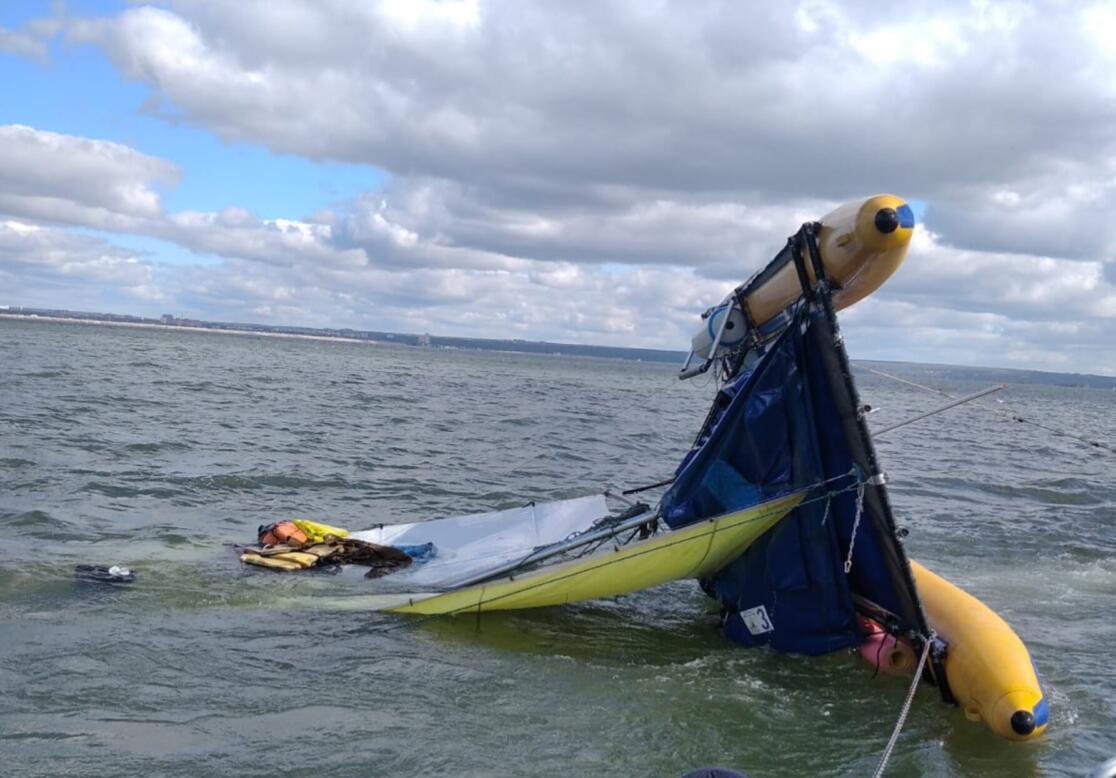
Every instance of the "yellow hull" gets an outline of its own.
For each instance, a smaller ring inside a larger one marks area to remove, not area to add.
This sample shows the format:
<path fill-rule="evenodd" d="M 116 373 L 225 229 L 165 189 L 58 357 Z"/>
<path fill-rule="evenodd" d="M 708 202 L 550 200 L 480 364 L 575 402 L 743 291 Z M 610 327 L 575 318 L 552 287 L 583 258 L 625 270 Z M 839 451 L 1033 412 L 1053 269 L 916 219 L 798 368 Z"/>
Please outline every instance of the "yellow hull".
<path fill-rule="evenodd" d="M 399 604 L 384 609 L 392 612 L 430 615 L 545 607 L 619 595 L 674 580 L 707 576 L 719 570 L 738 556 L 757 538 L 781 519 L 803 499 L 803 492 L 791 495 L 643 541 L 635 542 L 610 553 L 602 553 L 531 572 L 443 593 L 402 596 Z"/>
<path fill-rule="evenodd" d="M 1045 732 L 1048 716 L 1048 708 L 1026 647 L 1009 625 L 981 601 L 912 560 L 910 564 L 930 626 L 948 643 L 945 665 L 946 677 L 951 691 L 970 719 L 984 720 L 995 733 L 1012 740 L 1029 740 Z"/>
<path fill-rule="evenodd" d="M 890 210 L 895 217 L 903 208 L 909 216 L 909 207 L 904 200 L 893 195 L 878 195 L 841 206 L 821 219 L 818 240 L 820 255 L 827 275 L 838 287 L 832 298 L 835 309 L 842 310 L 871 293 L 892 275 L 905 258 L 913 232 L 913 218 L 904 221 L 905 225 L 884 219 L 882 227 L 876 223 L 878 214 Z M 777 272 L 762 286 L 745 299 L 751 319 L 758 325 L 762 325 L 801 295 L 802 290 L 795 265 L 790 263 Z M 811 264 L 807 260 L 807 273 L 812 283 L 815 275 Z"/>

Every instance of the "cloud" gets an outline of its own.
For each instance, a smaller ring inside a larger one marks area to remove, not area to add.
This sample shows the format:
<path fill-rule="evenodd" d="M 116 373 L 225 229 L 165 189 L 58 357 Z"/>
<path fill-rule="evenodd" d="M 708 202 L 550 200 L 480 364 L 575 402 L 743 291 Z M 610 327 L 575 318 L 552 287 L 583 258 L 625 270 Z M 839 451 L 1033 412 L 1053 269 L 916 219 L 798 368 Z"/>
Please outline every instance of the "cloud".
<path fill-rule="evenodd" d="M 391 183 L 379 197 L 356 202 L 353 209 L 356 219 L 368 211 L 416 236 L 423 236 L 446 245 L 473 248 L 502 255 L 548 261 L 605 264 L 671 265 L 696 268 L 705 276 L 732 281 L 772 258 L 794 226 L 829 210 L 834 204 L 810 199 L 770 204 L 755 199 L 728 201 L 699 193 L 681 198 L 677 192 L 636 190 L 630 187 L 595 187 L 584 192 L 581 198 L 549 202 L 544 206 L 507 197 L 498 189 L 440 179 L 409 178 Z"/>
<path fill-rule="evenodd" d="M 176 10 L 132 8 L 117 18 L 73 25 L 71 37 L 99 44 L 128 77 L 143 81 L 189 119 L 232 139 L 266 144 L 275 151 L 373 164 L 396 173 L 529 188 L 531 184 L 624 185 L 679 191 L 721 190 L 831 197 L 917 183 L 917 196 L 952 194 L 974 184 L 1009 184 L 1056 168 L 1058 156 L 1102 158 L 1113 150 L 1110 99 L 1115 86 L 1096 77 L 1111 63 L 1108 46 L 1093 36 L 1075 8 L 1048 7 L 1040 14 L 1030 4 L 907 4 L 901 17 L 880 16 L 874 8 L 802 2 L 794 15 L 779 7 L 601 2 L 589 8 L 504 2 L 373 3 L 243 2 L 230 14 L 227 4 L 197 0 L 172 4 Z"/>
<path fill-rule="evenodd" d="M 915 235 L 908 260 L 887 286 L 887 297 L 932 307 L 946 307 L 959 311 L 997 314 L 1042 325 L 1073 320 L 1116 318 L 1116 286 L 1106 277 L 1104 264 L 1099 261 L 1081 261 L 1058 257 L 957 249 L 943 244 L 935 233 L 923 229 Z"/>
<path fill-rule="evenodd" d="M 60 290 L 68 299 L 79 290 L 97 290 L 89 299 L 103 299 L 98 293 L 105 290 L 144 300 L 161 299 L 162 293 L 157 286 L 153 265 L 148 259 L 113 245 L 102 239 L 13 220 L 0 220 L 0 285 L 10 297 L 5 302 L 25 305 L 27 300 L 39 300 L 43 305 Z"/>
<path fill-rule="evenodd" d="M 46 58 L 47 50 L 45 42 L 29 34 L 0 27 L 0 52 L 4 52 L 17 55 L 41 60 Z"/>
<path fill-rule="evenodd" d="M 850 352 L 855 357 L 891 360 L 1008 367 L 1110 375 L 1116 376 L 1116 349 L 1112 342 L 1110 321 L 1073 317 L 1058 321 L 1029 321 L 991 312 L 966 312 L 949 307 L 871 298 L 842 313 L 842 325 Z"/>
<path fill-rule="evenodd" d="M 0 26 L 0 52 L 21 56 L 42 62 L 48 61 L 47 41 L 58 33 L 63 27 L 64 23 L 61 12 L 61 8 L 56 2 L 53 16 L 30 19 L 21 29 L 13 30 Z"/>
<path fill-rule="evenodd" d="M 115 144 L 19 127 L 3 127 L 10 158 L 25 160 L 6 169 L 0 180 L 0 213 L 6 213 L 0 250 L 8 293 L 45 302 L 54 289 L 64 298 L 79 287 L 102 287 L 154 304 L 179 305 L 180 311 L 209 317 L 281 321 L 291 316 L 300 322 L 424 330 L 653 346 L 673 339 L 676 321 L 689 318 L 701 301 L 712 302 L 722 284 L 702 280 L 683 268 L 605 270 L 550 258 L 544 260 L 502 253 L 491 247 L 471 247 L 443 232 L 416 233 L 404 221 L 423 212 L 413 199 L 405 196 L 406 209 L 389 209 L 384 200 L 370 195 L 355 202 L 344 213 L 324 215 L 321 221 L 265 220 L 235 205 L 213 212 L 164 212 L 149 177 L 171 178 L 175 166 Z M 59 228 L 53 224 L 152 236 L 224 260 L 217 265 L 169 267 L 97 238 Z M 34 162 L 72 173 L 68 176 L 44 174 Z M 671 297 L 652 317 L 648 299 Z"/>
<path fill-rule="evenodd" d="M 176 243 L 196 252 L 261 263 L 260 272 L 267 272 L 267 266 L 288 266 L 302 264 L 318 270 L 336 266 L 364 267 L 368 259 L 362 251 L 337 247 L 332 240 L 333 229 L 330 225 L 283 219 L 263 220 L 243 208 L 228 207 L 218 212 L 182 212 L 168 215 L 151 225 L 148 234 Z"/>
<path fill-rule="evenodd" d="M 174 166 L 115 144 L 19 128 L 12 134 L 30 155 L 46 144 L 74 160 L 62 168 L 98 172 L 99 189 L 76 175 L 69 180 L 43 175 L 28 165 L 11 167 L 0 181 L 0 208 L 24 219 L 8 221 L 3 252 L 10 288 L 18 292 L 22 273 L 36 290 L 98 284 L 154 306 L 172 305 L 178 313 L 204 317 L 603 343 L 684 348 L 702 312 L 773 255 L 791 227 L 830 208 L 824 201 L 726 203 L 714 198 L 640 200 L 621 187 L 594 189 L 586 204 L 555 202 L 544 212 L 502 203 L 495 192 L 436 179 L 405 179 L 310 221 L 261 218 L 236 205 L 212 212 L 166 212 L 149 196 L 121 196 L 115 182 L 126 182 L 125 192 L 155 193 L 145 175 L 166 177 Z M 931 359 L 948 352 L 954 361 L 1007 360 L 1064 369 L 1080 358 L 1093 372 L 1110 372 L 1115 361 L 1107 325 L 1116 315 L 1116 290 L 1102 262 L 954 248 L 926 229 L 918 231 L 908 262 L 877 297 L 844 314 L 852 343 L 870 344 L 862 356 Z M 167 267 L 98 239 L 28 222 L 26 218 L 152 236 L 222 260 L 218 265 Z M 40 203 L 56 206 L 44 216 Z"/>
<path fill-rule="evenodd" d="M 0 206 L 3 210 L 32 218 L 119 229 L 134 226 L 141 220 L 157 217 L 162 213 L 158 186 L 173 186 L 181 174 L 173 163 L 146 155 L 122 144 L 55 133 L 20 125 L 0 125 Z"/>
<path fill-rule="evenodd" d="M 850 341 L 888 349 L 855 333 L 884 334 L 925 357 L 930 343 L 939 359 L 953 348 L 993 362 L 1028 352 L 1054 367 L 1080 343 L 1099 350 L 1071 357 L 1116 370 L 1111 338 L 1116 223 L 1103 216 L 1116 207 L 1116 51 L 1103 30 L 1112 5 L 1037 7 L 1029 3 L 907 3 L 899 16 L 866 5 L 803 0 L 792 7 L 615 0 L 586 6 L 457 0 L 415 2 L 178 0 L 162 7 L 134 6 L 111 18 L 66 20 L 68 40 L 98 46 L 125 77 L 146 84 L 153 113 L 280 153 L 370 165 L 391 174 L 386 184 L 312 217 L 262 220 L 238 203 L 213 203 L 211 210 L 167 213 L 158 196 L 179 175 L 174 165 L 115 144 L 16 128 L 24 162 L 0 159 L 0 210 L 17 219 L 148 235 L 224 259 L 218 267 L 175 274 L 173 295 L 198 309 L 337 323 L 681 347 L 700 312 L 769 259 L 799 223 L 820 216 L 842 200 L 892 190 L 926 203 L 925 225 L 904 268 L 876 297 L 848 313 Z M 922 334 L 914 339 L 884 321 L 889 315 Z M 78 161 L 72 174 L 56 173 L 70 156 Z"/>
<path fill-rule="evenodd" d="M 655 347 L 678 340 L 679 322 L 698 323 L 685 294 L 668 303 L 672 289 L 693 284 L 689 272 L 680 270 L 639 270 L 620 280 L 599 269 L 554 265 L 532 272 L 427 269 L 403 273 L 379 269 L 315 272 L 307 266 L 289 267 L 263 276 L 254 264 L 235 260 L 213 270 L 184 270 L 180 278 L 184 291 L 177 298 L 197 310 L 223 309 L 232 318 L 385 329 L 492 337 L 544 339 L 572 342 Z"/>
<path fill-rule="evenodd" d="M 266 145 L 277 152 L 363 163 L 390 171 L 410 189 L 433 185 L 481 193 L 480 200 L 528 212 L 518 225 L 496 220 L 510 242 L 516 225 L 528 243 L 532 226 L 561 228 L 549 212 L 580 202 L 597 206 L 597 194 L 610 191 L 630 207 L 655 200 L 726 207 L 749 202 L 839 201 L 870 192 L 894 190 L 932 203 L 926 217 L 945 242 L 964 248 L 1080 257 L 1113 249 L 1116 228 L 1096 216 L 1115 207 L 1113 163 L 1116 158 L 1116 55 L 1098 26 L 1112 13 L 1110 5 L 1036 7 L 1027 3 L 911 3 L 900 17 L 882 16 L 871 7 L 802 1 L 791 14 L 781 7 L 600 2 L 590 9 L 508 2 L 243 2 L 231 14 L 226 3 L 184 0 L 167 9 L 140 6 L 111 19 L 74 23 L 69 36 L 101 46 L 126 76 L 146 83 L 173 115 L 212 129 L 224 138 Z"/>

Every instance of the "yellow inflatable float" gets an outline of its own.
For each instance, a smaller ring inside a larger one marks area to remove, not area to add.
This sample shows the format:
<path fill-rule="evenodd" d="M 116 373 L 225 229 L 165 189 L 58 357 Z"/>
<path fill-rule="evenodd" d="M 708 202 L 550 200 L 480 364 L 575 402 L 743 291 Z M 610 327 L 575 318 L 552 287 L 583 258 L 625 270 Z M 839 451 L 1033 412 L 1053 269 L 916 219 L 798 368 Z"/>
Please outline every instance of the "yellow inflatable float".
<path fill-rule="evenodd" d="M 822 218 L 819 223 L 818 246 L 828 279 L 836 286 L 832 297 L 834 308 L 841 311 L 875 291 L 897 270 L 907 253 L 914 227 L 913 213 L 905 201 L 893 195 L 885 194 L 842 205 Z M 745 300 L 751 319 L 760 327 L 801 295 L 801 285 L 793 264 L 788 264 L 774 273 L 771 278 Z M 816 280 L 813 267 L 807 262 L 806 272 L 811 284 Z"/>
<path fill-rule="evenodd" d="M 825 275 L 832 287 L 831 299 L 835 310 L 846 308 L 875 291 L 898 269 L 907 254 L 914 227 L 914 216 L 909 204 L 894 195 L 882 194 L 840 206 L 818 221 L 817 242 Z M 774 326 L 782 312 L 802 295 L 803 281 L 816 284 L 816 271 L 810 262 L 804 263 L 805 279 L 801 278 L 794 262 L 788 261 L 791 249 L 788 245 L 768 266 L 745 285 L 746 291 L 738 290 L 702 315 L 705 324 L 693 337 L 690 352 L 679 377 L 688 378 L 706 371 L 714 358 L 741 346 L 750 335 L 762 342 L 779 329 Z M 705 362 L 691 366 L 696 358 Z"/>
<path fill-rule="evenodd" d="M 1045 731 L 1049 716 L 1049 709 L 1026 647 L 1007 622 L 977 598 L 912 560 L 910 564 L 929 623 L 935 631 L 948 645 L 944 666 L 950 691 L 971 720 L 983 720 L 996 734 L 1012 740 L 1025 740 L 1038 737 Z"/>

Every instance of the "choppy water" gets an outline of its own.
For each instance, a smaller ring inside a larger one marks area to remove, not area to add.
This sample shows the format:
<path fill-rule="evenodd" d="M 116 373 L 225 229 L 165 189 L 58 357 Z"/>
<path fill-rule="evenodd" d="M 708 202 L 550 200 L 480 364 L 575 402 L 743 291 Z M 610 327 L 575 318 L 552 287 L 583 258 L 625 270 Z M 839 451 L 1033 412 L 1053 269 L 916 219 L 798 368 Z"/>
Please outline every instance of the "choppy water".
<path fill-rule="evenodd" d="M 757 777 L 869 775 L 906 693 L 905 679 L 873 679 L 858 659 L 842 654 L 814 660 L 741 649 L 722 639 L 695 584 L 679 583 L 605 602 L 531 612 L 413 622 L 352 609 L 363 583 L 310 574 L 285 576 L 241 568 L 227 544 L 251 540 L 258 524 L 297 514 L 353 527 L 502 507 L 584 493 L 605 483 L 639 484 L 669 475 L 702 418 L 712 388 L 677 382 L 667 365 L 9 321 L 0 323 L 0 652 L 0 758 L 11 775 L 332 775 L 671 776 L 710 762 L 750 771 Z M 911 554 L 980 595 L 1016 626 L 1031 650 L 1053 706 L 1049 734 L 1040 744 L 1003 743 L 922 688 L 892 763 L 892 776 L 1079 775 L 1116 751 L 1116 461 L 1097 451 L 966 406 L 878 441 Z M 1050 424 L 1116 441 L 1116 392 L 1012 385 L 1002 399 Z M 866 373 L 859 378 L 863 399 L 884 409 L 872 420 L 881 426 L 939 403 L 934 397 Z M 132 589 L 106 589 L 73 582 L 72 566 L 79 563 L 127 563 L 141 575 Z M 927 368 L 908 366 L 902 374 L 946 389 L 973 390 Z"/>

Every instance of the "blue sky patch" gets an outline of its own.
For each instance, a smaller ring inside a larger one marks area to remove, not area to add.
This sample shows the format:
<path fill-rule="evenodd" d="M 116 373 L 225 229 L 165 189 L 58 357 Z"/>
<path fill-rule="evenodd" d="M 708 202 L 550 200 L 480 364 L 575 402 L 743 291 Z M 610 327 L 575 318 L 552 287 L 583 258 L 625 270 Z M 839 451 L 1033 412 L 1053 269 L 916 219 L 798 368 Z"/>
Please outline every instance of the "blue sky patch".
<path fill-rule="evenodd" d="M 389 177 L 382 171 L 367 165 L 315 161 L 288 155 L 278 155 L 261 146 L 240 142 L 226 143 L 207 130 L 157 117 L 143 110 L 151 91 L 144 85 L 124 80 L 102 53 L 92 46 L 68 43 L 58 35 L 49 42 L 49 59 L 44 63 L 0 52 L 0 80 L 5 86 L 5 99 L 0 102 L 0 124 L 24 124 L 40 130 L 117 142 L 154 157 L 164 158 L 181 168 L 182 176 L 177 186 L 162 189 L 164 208 L 169 211 L 216 211 L 231 205 L 246 208 L 262 218 L 300 219 L 322 209 L 337 207 L 360 193 L 380 188 Z M 51 3 L 34 2 L 0 5 L 0 25 L 16 31 L 29 20 L 51 16 Z M 66 7 L 68 15 L 98 16 L 113 15 L 126 7 L 120 2 L 69 2 Z"/>

